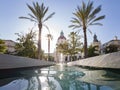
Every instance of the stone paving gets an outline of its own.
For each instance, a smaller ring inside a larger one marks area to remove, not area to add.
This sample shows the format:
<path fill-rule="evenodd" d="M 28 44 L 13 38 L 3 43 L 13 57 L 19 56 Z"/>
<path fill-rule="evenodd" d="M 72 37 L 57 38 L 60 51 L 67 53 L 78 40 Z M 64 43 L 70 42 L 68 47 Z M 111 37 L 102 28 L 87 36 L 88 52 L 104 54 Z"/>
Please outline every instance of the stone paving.
<path fill-rule="evenodd" d="M 116 69 L 120 69 L 120 52 L 114 52 L 116 53 L 112 53 L 98 56 L 85 59 L 82 59 L 80 60 L 67 63 L 67 65 L 72 65 L 83 66 L 90 67 L 101 68 Z"/>
<path fill-rule="evenodd" d="M 40 68 L 43 67 L 54 65 L 54 63 L 52 62 L 50 62 L 42 60 L 33 59 L 24 57 L 12 56 L 13 55 L 0 54 L 0 70 L 5 69 L 10 69 L 23 68 L 38 67 Z"/>

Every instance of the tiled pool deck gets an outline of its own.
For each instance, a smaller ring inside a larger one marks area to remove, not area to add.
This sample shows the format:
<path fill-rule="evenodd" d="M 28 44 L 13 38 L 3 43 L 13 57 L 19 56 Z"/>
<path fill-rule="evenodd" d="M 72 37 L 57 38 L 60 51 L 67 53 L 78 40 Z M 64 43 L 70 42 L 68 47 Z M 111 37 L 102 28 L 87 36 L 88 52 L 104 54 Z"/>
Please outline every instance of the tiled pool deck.
<path fill-rule="evenodd" d="M 55 64 L 53 62 L 49 62 L 47 61 L 34 59 L 22 57 L 15 56 L 3 54 L 0 54 L 0 70 L 16 69 L 25 68 L 40 68 L 50 66 Z"/>
<path fill-rule="evenodd" d="M 67 63 L 69 65 L 73 65 L 85 67 L 101 68 L 104 69 L 120 69 L 120 52 L 114 52 L 116 53 L 112 53 L 98 56 L 85 59 L 82 59 L 80 60 Z"/>

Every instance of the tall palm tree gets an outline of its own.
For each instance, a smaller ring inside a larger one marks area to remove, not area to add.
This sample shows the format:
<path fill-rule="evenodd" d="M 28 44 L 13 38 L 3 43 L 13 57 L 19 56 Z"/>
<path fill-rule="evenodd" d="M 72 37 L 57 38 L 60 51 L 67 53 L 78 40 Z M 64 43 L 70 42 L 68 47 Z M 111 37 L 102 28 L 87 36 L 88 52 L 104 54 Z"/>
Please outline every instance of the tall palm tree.
<path fill-rule="evenodd" d="M 48 35 L 47 33 L 48 43 L 48 61 L 50 58 L 50 40 L 54 39 L 53 38 L 53 36 L 49 33 Z"/>
<path fill-rule="evenodd" d="M 41 39 L 42 41 L 41 37 L 42 27 L 44 26 L 44 22 L 51 18 L 55 13 L 54 12 L 49 15 L 46 17 L 46 15 L 49 9 L 48 7 L 45 7 L 43 3 L 40 5 L 39 6 L 38 2 L 34 3 L 36 2 L 33 2 L 33 7 L 27 4 L 27 7 L 30 9 L 31 13 L 32 14 L 28 13 L 28 16 L 30 17 L 20 17 L 18 18 L 25 19 L 29 19 L 29 20 L 34 22 L 38 24 L 39 31 L 38 38 L 38 59 L 40 59 L 41 61 L 42 58 L 40 54 L 41 50 Z"/>
<path fill-rule="evenodd" d="M 72 23 L 73 24 L 68 27 L 71 27 L 73 29 L 82 28 L 83 29 L 84 37 L 84 57 L 86 58 L 88 54 L 87 45 L 87 37 L 86 30 L 87 30 L 89 26 L 94 25 L 102 25 L 102 24 L 98 22 L 96 22 L 105 18 L 105 15 L 99 16 L 96 15 L 101 11 L 101 5 L 96 8 L 94 8 L 93 3 L 94 2 L 89 0 L 87 4 L 86 5 L 83 1 L 82 4 L 81 8 L 80 6 L 77 6 L 77 8 L 75 12 L 75 13 L 72 14 L 76 17 L 73 17 L 71 21 Z"/>

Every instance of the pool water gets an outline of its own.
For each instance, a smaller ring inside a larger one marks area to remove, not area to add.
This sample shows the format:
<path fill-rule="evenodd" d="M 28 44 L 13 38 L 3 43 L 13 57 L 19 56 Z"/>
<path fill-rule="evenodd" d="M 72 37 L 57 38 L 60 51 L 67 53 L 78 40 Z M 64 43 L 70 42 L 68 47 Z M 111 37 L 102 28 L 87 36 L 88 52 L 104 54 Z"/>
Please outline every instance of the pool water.
<path fill-rule="evenodd" d="M 5 75 L 0 76 L 0 90 L 120 90 L 120 77 L 119 73 L 116 73 L 112 71 L 100 70 L 93 70 L 80 68 L 80 67 L 60 65 L 55 65 L 57 66 L 53 66 L 45 68 L 34 70 L 26 70 L 22 71 L 9 75 Z"/>

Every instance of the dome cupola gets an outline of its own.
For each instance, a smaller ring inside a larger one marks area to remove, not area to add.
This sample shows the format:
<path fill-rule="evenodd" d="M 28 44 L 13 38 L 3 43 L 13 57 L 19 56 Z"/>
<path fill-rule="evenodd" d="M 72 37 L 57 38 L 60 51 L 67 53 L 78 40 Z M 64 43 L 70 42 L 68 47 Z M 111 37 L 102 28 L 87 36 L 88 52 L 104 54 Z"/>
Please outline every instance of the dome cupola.
<path fill-rule="evenodd" d="M 64 35 L 63 31 L 61 31 L 60 36 L 59 35 L 58 40 L 62 39 L 66 40 L 65 36 Z"/>
<path fill-rule="evenodd" d="M 60 33 L 60 35 L 57 40 L 57 44 L 61 44 L 65 42 L 66 40 L 66 36 L 65 38 L 64 34 L 62 30 Z"/>

